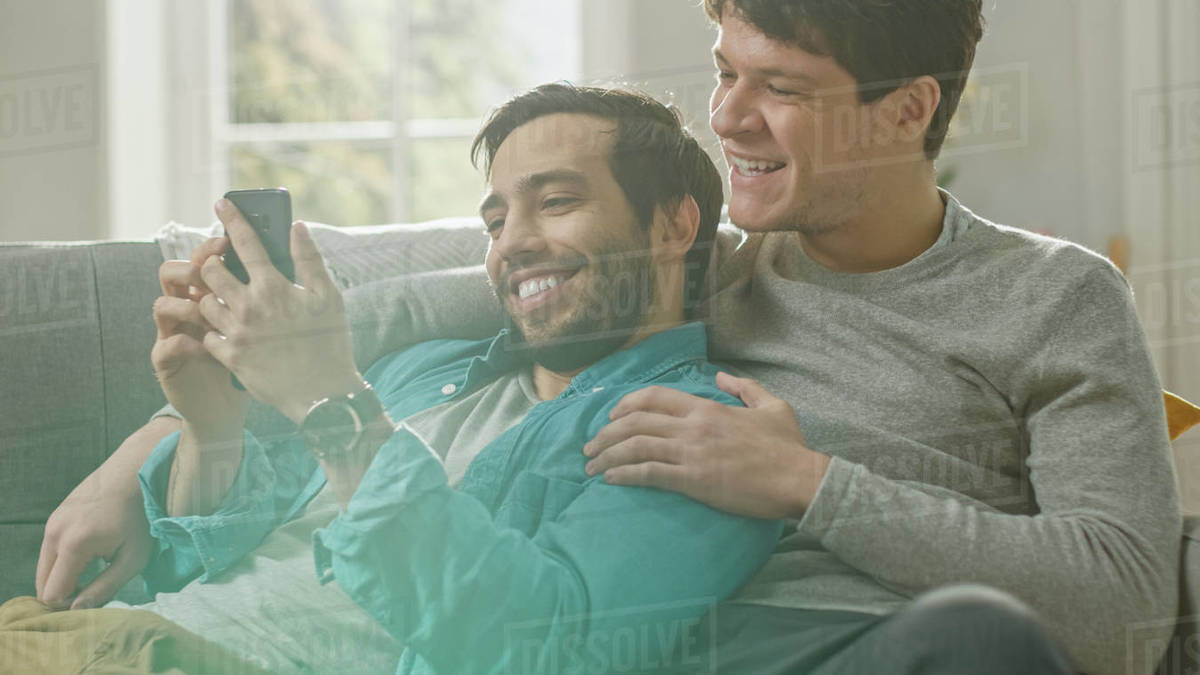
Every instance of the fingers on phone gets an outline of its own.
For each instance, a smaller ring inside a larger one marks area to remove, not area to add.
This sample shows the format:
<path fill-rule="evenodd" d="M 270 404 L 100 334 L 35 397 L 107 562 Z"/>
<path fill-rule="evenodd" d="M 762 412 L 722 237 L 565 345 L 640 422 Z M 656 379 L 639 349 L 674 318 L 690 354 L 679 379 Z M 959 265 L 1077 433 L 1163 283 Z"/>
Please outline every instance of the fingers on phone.
<path fill-rule="evenodd" d="M 201 297 L 209 291 L 200 274 L 200 267 L 189 261 L 177 260 L 171 260 L 163 263 L 159 268 L 159 278 L 163 293 L 170 296 L 181 298 L 192 298 L 194 294 Z"/>
<path fill-rule="evenodd" d="M 155 300 L 153 311 L 153 316 L 158 332 L 158 338 L 163 339 L 179 333 L 186 334 L 197 339 L 202 339 L 205 333 L 212 329 L 201 313 L 198 303 L 184 298 L 164 295 Z"/>
<path fill-rule="evenodd" d="M 260 265 L 270 265 L 270 260 L 266 250 L 254 230 L 235 206 L 230 202 L 227 210 L 217 209 L 218 216 L 224 225 L 226 235 L 247 270 L 251 270 Z M 229 201 L 222 199 L 218 204 Z"/>
<path fill-rule="evenodd" d="M 197 266 L 201 265 L 209 257 L 216 255 L 220 255 L 225 252 L 229 242 L 228 238 L 224 236 L 219 236 L 207 239 L 193 250 L 190 257 L 190 261 Z"/>

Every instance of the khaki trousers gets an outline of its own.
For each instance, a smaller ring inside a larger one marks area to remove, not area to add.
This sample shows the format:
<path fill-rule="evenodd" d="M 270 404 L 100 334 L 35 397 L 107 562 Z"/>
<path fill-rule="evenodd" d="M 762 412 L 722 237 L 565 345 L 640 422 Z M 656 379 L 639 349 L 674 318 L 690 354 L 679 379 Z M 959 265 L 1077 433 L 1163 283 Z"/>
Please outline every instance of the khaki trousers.
<path fill-rule="evenodd" d="M 263 675 L 266 671 L 236 656 L 227 650 L 192 633 L 151 612 L 140 610 L 102 608 L 54 612 L 33 597 L 17 597 L 0 606 L 0 674 L 19 673 L 74 674 L 81 673 L 129 674 L 160 673 L 199 675 Z"/>

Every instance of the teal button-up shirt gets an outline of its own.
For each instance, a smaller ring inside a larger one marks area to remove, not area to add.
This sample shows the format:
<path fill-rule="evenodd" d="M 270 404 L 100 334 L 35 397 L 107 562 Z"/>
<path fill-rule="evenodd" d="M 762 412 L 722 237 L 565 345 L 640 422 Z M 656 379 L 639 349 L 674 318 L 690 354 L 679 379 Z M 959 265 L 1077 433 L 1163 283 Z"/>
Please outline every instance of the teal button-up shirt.
<path fill-rule="evenodd" d="M 625 394 L 655 384 L 734 405 L 741 403 L 717 389 L 702 324 L 692 323 L 656 334 L 629 349 L 613 353 L 577 375 L 560 397 L 537 404 L 523 420 L 481 450 L 456 490 L 449 487 L 439 458 L 403 424 L 380 449 L 344 512 L 313 537 L 316 572 L 323 583 L 333 579 L 406 647 L 398 673 L 554 672 L 582 668 L 648 667 L 663 662 L 689 624 L 731 594 L 767 560 L 781 532 L 782 523 L 744 518 L 720 512 L 678 494 L 646 488 L 618 487 L 586 475 L 581 447 L 609 422 L 609 412 Z M 210 579 L 253 550 L 272 529 L 297 516 L 326 482 L 322 470 L 296 436 L 263 443 L 246 432 L 242 466 L 227 497 L 212 516 L 167 517 L 163 501 L 178 434 L 163 439 L 139 474 L 157 550 L 143 574 L 151 591 L 176 589 L 192 578 Z M 433 341 L 384 357 L 365 373 L 395 420 L 471 392 L 528 362 L 503 333 L 490 341 Z M 686 652 L 676 656 L 702 663 L 707 655 Z"/>

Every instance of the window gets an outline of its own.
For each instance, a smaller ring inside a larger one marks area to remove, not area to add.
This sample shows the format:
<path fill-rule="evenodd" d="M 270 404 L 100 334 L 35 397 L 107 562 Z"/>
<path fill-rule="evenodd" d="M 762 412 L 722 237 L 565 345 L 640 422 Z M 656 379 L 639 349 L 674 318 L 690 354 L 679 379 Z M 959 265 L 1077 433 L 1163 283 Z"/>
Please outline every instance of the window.
<path fill-rule="evenodd" d="M 545 81 L 579 78 L 580 60 L 578 0 L 286 0 L 221 0 L 211 3 L 209 53 L 214 89 L 211 104 L 211 157 L 215 195 L 227 187 L 243 188 L 285 185 L 292 193 L 295 218 L 346 226 L 422 220 L 475 213 L 484 180 L 468 159 L 469 144 L 488 109 L 519 91 Z"/>

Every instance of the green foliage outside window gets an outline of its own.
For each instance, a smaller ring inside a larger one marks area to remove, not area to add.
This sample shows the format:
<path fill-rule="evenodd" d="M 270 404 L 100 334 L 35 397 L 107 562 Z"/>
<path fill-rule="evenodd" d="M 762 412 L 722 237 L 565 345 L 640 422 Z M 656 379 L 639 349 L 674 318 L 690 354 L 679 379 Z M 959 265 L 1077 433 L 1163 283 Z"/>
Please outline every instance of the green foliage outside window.
<path fill-rule="evenodd" d="M 396 98 L 403 109 L 398 119 L 482 119 L 490 105 L 509 96 L 517 87 L 527 56 L 500 27 L 506 2 L 496 0 L 294 0 L 231 0 L 229 34 L 229 120 L 233 125 L 391 121 Z M 373 141 L 294 140 L 286 143 L 259 141 L 238 143 L 229 148 L 230 177 L 233 188 L 286 186 L 293 194 L 295 217 L 337 225 L 376 224 L 393 221 L 395 184 L 390 143 Z M 403 200 L 408 210 L 400 218 L 418 220 L 474 213 L 484 180 L 468 161 L 469 137 L 408 138 Z M 396 49 L 402 49 L 408 65 L 402 75 L 402 95 L 394 96 Z"/>

